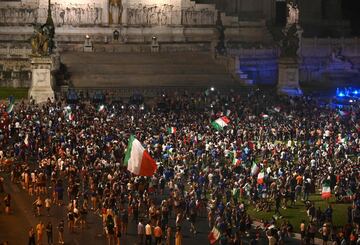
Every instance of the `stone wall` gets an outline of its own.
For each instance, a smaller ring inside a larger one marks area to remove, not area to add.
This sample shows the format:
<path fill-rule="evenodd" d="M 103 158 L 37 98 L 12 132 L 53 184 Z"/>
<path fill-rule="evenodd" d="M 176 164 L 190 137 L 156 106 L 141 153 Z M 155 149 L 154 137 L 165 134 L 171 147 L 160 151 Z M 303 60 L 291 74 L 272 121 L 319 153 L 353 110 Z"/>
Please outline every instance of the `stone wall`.
<path fill-rule="evenodd" d="M 52 2 L 51 6 L 52 16 L 56 26 L 70 26 L 74 27 L 85 26 L 106 26 L 110 24 L 159 26 L 166 25 L 214 25 L 216 18 L 216 10 L 214 4 L 197 4 L 190 0 L 161 0 L 102 0 L 98 1 L 92 0 L 58 0 Z M 38 4 L 24 0 L 19 2 L 0 2 L 0 25 L 7 26 L 28 26 L 34 23 L 45 23 L 47 15 L 47 0 L 40 0 Z"/>
<path fill-rule="evenodd" d="M 15 87 L 13 88 L 22 87 L 30 87 L 31 83 L 31 78 L 30 63 L 28 59 L 20 58 L 12 58 L 0 57 L 0 87 Z"/>

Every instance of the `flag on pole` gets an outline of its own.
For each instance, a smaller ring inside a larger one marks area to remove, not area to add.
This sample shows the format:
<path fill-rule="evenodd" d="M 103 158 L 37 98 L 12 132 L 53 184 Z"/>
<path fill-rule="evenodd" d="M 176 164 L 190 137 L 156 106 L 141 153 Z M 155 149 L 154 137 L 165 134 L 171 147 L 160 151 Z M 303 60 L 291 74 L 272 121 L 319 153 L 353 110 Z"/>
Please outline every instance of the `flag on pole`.
<path fill-rule="evenodd" d="M 213 127 L 217 130 L 221 130 L 230 123 L 230 121 L 226 116 L 222 116 L 211 123 Z"/>
<path fill-rule="evenodd" d="M 251 168 L 251 175 L 253 176 L 257 175 L 260 169 L 259 169 L 258 165 L 254 162 Z"/>
<path fill-rule="evenodd" d="M 168 127 L 167 130 L 168 133 L 171 134 L 175 134 L 177 130 L 176 127 Z"/>
<path fill-rule="evenodd" d="M 350 112 L 349 111 L 345 111 L 339 110 L 339 115 L 345 117 L 350 116 Z"/>
<path fill-rule="evenodd" d="M 131 135 L 129 141 L 126 153 L 125 155 L 124 164 L 127 165 L 127 169 L 132 173 L 136 175 L 143 176 L 150 176 L 154 175 L 155 171 L 157 170 L 157 166 L 155 161 L 149 154 L 142 145 L 135 137 L 134 135 Z"/>
<path fill-rule="evenodd" d="M 14 107 L 14 103 L 15 101 L 13 96 L 10 96 L 9 99 L 9 104 L 6 109 L 6 112 L 9 114 L 13 111 Z"/>
<path fill-rule="evenodd" d="M 260 113 L 260 115 L 263 120 L 267 120 L 269 117 L 269 115 L 267 114 L 262 113 L 261 115 Z"/>
<path fill-rule="evenodd" d="M 232 156 L 233 155 L 232 165 L 234 166 L 238 166 L 241 162 L 241 161 L 238 157 L 237 159 L 237 154 L 236 150 L 233 150 Z"/>
<path fill-rule="evenodd" d="M 28 140 L 29 136 L 27 133 L 24 140 L 24 144 L 25 144 L 27 148 L 29 145 L 29 138 Z"/>
<path fill-rule="evenodd" d="M 70 106 L 66 106 L 68 107 L 65 107 L 65 119 L 68 121 L 73 121 L 75 117 L 74 114 L 73 114 Z"/>
<path fill-rule="evenodd" d="M 264 173 L 262 170 L 258 175 L 257 179 L 257 183 L 259 184 L 263 184 L 264 182 Z"/>
<path fill-rule="evenodd" d="M 216 242 L 220 237 L 220 231 L 214 226 L 211 232 L 209 233 L 208 238 L 211 245 L 215 244 Z"/>
<path fill-rule="evenodd" d="M 234 156 L 232 163 L 234 166 L 239 166 L 241 162 L 241 160 L 235 157 Z"/>
<path fill-rule="evenodd" d="M 331 196 L 331 194 L 330 181 L 327 179 L 323 181 L 322 186 L 322 199 L 329 199 Z"/>
<path fill-rule="evenodd" d="M 105 105 L 98 105 L 97 108 L 97 112 L 103 112 L 105 109 Z"/>
<path fill-rule="evenodd" d="M 281 107 L 279 106 L 277 106 L 273 108 L 275 112 L 279 113 L 281 111 Z"/>

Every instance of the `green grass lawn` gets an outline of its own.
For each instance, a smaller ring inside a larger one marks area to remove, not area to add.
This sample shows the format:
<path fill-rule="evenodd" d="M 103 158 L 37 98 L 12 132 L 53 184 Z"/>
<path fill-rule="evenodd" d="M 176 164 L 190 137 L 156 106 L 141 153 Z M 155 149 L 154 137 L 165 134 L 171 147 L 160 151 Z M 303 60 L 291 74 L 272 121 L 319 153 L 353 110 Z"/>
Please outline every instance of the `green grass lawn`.
<path fill-rule="evenodd" d="M 16 88 L 0 87 L 0 99 L 2 100 L 6 99 L 5 100 L 10 96 L 14 96 L 16 100 L 25 99 L 27 99 L 28 95 L 28 88 Z"/>
<path fill-rule="evenodd" d="M 298 201 L 295 206 L 290 208 L 284 209 L 280 209 L 280 212 L 284 219 L 287 219 L 294 227 L 295 232 L 299 232 L 300 221 L 304 219 L 307 224 L 309 221 L 303 201 Z M 334 225 L 339 226 L 344 226 L 347 222 L 347 209 L 352 203 L 335 203 L 335 199 L 333 197 L 329 202 L 333 209 L 333 221 Z M 248 206 L 247 210 L 250 215 L 253 219 L 259 220 L 263 219 L 264 220 L 270 220 L 274 214 L 274 211 L 268 212 L 262 211 L 258 211 L 252 206 Z M 316 209 L 320 206 L 323 213 L 327 207 L 328 202 L 323 200 L 319 194 L 315 194 L 310 196 L 310 200 L 315 203 L 315 207 Z"/>

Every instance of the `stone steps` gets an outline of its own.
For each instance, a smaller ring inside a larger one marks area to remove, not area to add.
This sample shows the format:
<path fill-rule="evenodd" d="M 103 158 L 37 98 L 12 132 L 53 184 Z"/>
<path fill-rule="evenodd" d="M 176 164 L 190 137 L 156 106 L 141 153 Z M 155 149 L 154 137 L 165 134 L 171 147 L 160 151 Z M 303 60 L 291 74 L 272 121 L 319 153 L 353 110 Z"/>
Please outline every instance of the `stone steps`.
<path fill-rule="evenodd" d="M 118 75 L 149 74 L 159 74 L 157 73 L 166 74 L 188 74 L 192 75 L 201 74 L 211 74 L 216 75 L 224 73 L 223 67 L 216 66 L 212 65 L 208 65 L 194 66 L 194 64 L 167 64 L 165 70 L 163 64 L 140 64 L 142 65 L 136 64 L 88 64 L 87 63 L 85 67 L 84 64 L 74 64 L 68 69 L 70 73 L 93 74 L 103 74 L 105 75 L 110 73 L 114 75 Z"/>
<path fill-rule="evenodd" d="M 208 87 L 212 86 L 221 87 L 234 87 L 239 86 L 239 83 L 234 81 L 230 74 L 227 71 L 224 65 L 216 64 L 209 53 L 199 52 L 167 53 L 152 54 L 150 53 L 94 53 L 72 52 L 62 54 L 62 61 L 66 65 L 71 76 L 71 83 L 74 88 L 127 88 L 144 87 L 148 88 L 165 87 Z"/>

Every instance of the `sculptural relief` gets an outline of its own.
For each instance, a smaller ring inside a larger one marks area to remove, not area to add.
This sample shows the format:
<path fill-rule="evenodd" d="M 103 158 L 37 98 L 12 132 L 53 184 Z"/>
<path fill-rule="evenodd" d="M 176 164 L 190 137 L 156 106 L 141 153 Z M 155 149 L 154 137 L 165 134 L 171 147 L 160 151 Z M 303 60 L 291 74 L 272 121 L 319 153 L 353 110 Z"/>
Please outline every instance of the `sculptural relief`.
<path fill-rule="evenodd" d="M 69 25 L 75 26 L 86 25 L 97 25 L 102 23 L 102 8 L 94 4 L 73 4 L 63 5 L 57 2 L 50 5 L 53 16 L 54 22 L 56 26 Z M 4 7 L 0 8 L 0 23 L 7 25 L 28 25 L 35 24 L 42 20 L 46 19 L 47 13 L 47 8 L 31 8 L 22 4 L 20 7 Z"/>
<path fill-rule="evenodd" d="M 173 5 L 168 4 L 158 5 L 148 5 L 138 4 L 138 5 L 130 7 L 126 9 L 127 13 L 127 24 L 132 25 L 148 25 L 152 26 L 171 25 L 177 24 L 190 25 L 213 25 L 215 16 L 214 11 L 207 9 L 196 10 L 194 7 L 180 10 Z"/>
<path fill-rule="evenodd" d="M 287 4 L 288 12 L 287 21 L 287 25 L 297 24 L 299 21 L 299 9 L 296 3 L 292 2 L 290 2 Z"/>
<path fill-rule="evenodd" d="M 123 10 L 122 1 L 120 0 L 110 0 L 109 5 L 109 23 L 112 24 L 120 24 L 121 22 L 122 14 Z"/>
<path fill-rule="evenodd" d="M 300 40 L 297 26 L 294 22 L 289 28 L 283 30 L 283 36 L 280 42 L 281 56 L 281 57 L 298 58 L 299 41 Z"/>
<path fill-rule="evenodd" d="M 214 20 L 215 14 L 213 13 L 215 12 L 208 9 L 195 10 L 193 7 L 190 8 L 182 10 L 182 24 L 185 25 L 213 25 L 215 21 Z"/>

